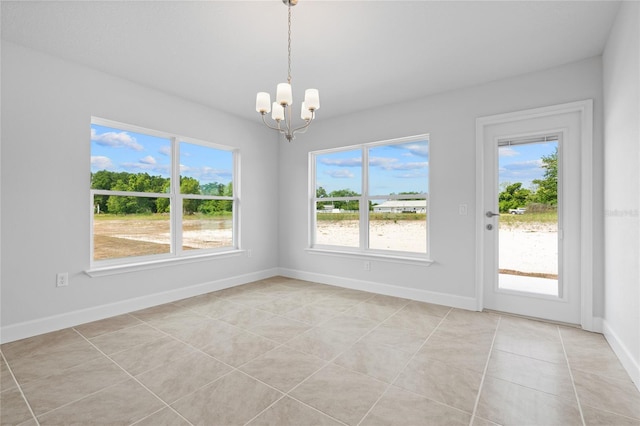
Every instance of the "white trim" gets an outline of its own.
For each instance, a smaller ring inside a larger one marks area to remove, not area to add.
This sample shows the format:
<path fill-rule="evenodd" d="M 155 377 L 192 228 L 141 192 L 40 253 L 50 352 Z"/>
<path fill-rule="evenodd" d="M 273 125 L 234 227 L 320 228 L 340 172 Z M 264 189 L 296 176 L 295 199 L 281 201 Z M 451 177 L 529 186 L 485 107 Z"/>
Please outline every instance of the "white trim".
<path fill-rule="evenodd" d="M 91 277 L 98 277 L 139 271 L 158 268 L 164 266 L 172 266 L 210 260 L 214 258 L 237 256 L 246 252 L 246 250 L 224 250 L 224 251 L 200 253 L 188 256 L 159 258 L 156 256 L 147 256 L 146 259 L 151 259 L 142 261 L 116 264 L 108 266 L 93 268 L 83 271 Z"/>
<path fill-rule="evenodd" d="M 98 306 L 69 312 L 61 314 L 10 325 L 0 328 L 0 343 L 6 343 L 25 338 L 111 317 L 170 302 L 252 282 L 277 275 L 278 270 L 274 268 L 190 286 Z"/>
<path fill-rule="evenodd" d="M 435 262 L 429 258 L 406 255 L 406 256 L 401 253 L 395 254 L 388 252 L 381 253 L 366 251 L 350 251 L 339 248 L 335 249 L 329 248 L 324 249 L 322 248 L 315 247 L 304 249 L 308 254 L 315 255 L 321 255 L 354 258 L 366 260 L 376 260 L 424 266 L 429 266 Z"/>
<path fill-rule="evenodd" d="M 574 102 L 477 118 L 476 123 L 476 269 L 476 310 L 482 310 L 484 305 L 483 296 L 484 226 L 483 208 L 484 178 L 484 149 L 483 151 L 484 128 L 490 125 L 510 122 L 575 112 L 580 113 L 581 129 L 581 239 L 581 263 L 580 267 L 581 295 L 581 324 L 584 330 L 593 331 L 595 326 L 593 315 L 593 273 L 592 266 L 596 260 L 594 256 L 593 237 L 593 137 L 593 99 Z"/>
<path fill-rule="evenodd" d="M 629 349 L 610 326 L 605 318 L 602 322 L 603 333 L 607 341 L 620 361 L 622 365 L 639 391 L 640 391 L 640 365 L 638 361 L 634 359 L 632 353 Z"/>
<path fill-rule="evenodd" d="M 287 277 L 352 289 L 414 300 L 468 310 L 476 311 L 476 302 L 475 298 L 435 292 L 368 281 L 353 279 L 330 275 L 308 272 L 285 268 L 278 268 L 279 275 Z"/>

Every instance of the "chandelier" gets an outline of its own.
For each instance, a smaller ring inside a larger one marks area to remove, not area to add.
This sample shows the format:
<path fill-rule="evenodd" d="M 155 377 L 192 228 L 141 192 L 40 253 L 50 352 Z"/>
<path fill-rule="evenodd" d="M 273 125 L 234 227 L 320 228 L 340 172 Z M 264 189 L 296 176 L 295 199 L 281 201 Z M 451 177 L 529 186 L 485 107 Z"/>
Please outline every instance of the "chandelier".
<path fill-rule="evenodd" d="M 319 107 L 319 93 L 317 89 L 306 89 L 304 101 L 301 106 L 301 118 L 306 123 L 295 129 L 292 124 L 292 108 L 291 65 L 291 8 L 297 4 L 298 0 L 282 0 L 284 4 L 288 6 L 288 75 L 287 82 L 277 84 L 276 101 L 271 104 L 271 99 L 269 93 L 265 92 L 258 92 L 256 102 L 256 111 L 261 114 L 263 123 L 268 127 L 282 133 L 289 142 L 293 141 L 295 133 L 299 132 L 303 133 L 309 126 L 315 117 L 315 112 Z M 270 111 L 276 125 L 271 125 L 266 121 L 265 117 Z"/>

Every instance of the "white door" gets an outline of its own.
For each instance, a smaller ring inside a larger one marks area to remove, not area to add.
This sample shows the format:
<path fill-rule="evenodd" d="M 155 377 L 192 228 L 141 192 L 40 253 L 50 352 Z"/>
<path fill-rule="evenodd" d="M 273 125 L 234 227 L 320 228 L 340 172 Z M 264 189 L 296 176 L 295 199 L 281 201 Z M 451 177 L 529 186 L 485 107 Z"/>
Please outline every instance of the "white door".
<path fill-rule="evenodd" d="M 478 244 L 479 278 L 482 287 L 481 308 L 575 324 L 582 324 L 582 292 L 581 265 L 582 193 L 583 115 L 581 111 L 560 109 L 542 114 L 529 112 L 517 113 L 477 120 L 482 124 L 478 126 L 479 178 Z"/>

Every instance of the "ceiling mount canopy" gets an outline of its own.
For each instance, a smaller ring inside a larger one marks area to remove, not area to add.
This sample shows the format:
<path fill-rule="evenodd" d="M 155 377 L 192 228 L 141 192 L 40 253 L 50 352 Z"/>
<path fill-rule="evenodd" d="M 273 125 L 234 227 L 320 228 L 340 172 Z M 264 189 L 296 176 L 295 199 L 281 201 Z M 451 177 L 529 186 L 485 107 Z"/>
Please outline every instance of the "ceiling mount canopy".
<path fill-rule="evenodd" d="M 301 117 L 304 122 L 300 127 L 294 128 L 292 124 L 292 115 L 291 111 L 293 102 L 291 79 L 291 28 L 292 6 L 296 6 L 299 0 L 282 0 L 284 4 L 288 7 L 288 73 L 287 82 L 277 84 L 276 100 L 272 105 L 270 94 L 266 92 L 258 92 L 256 100 L 256 111 L 260 113 L 264 124 L 268 127 L 281 132 L 290 143 L 293 140 L 297 132 L 304 132 L 309 126 L 314 119 L 316 110 L 319 109 L 319 93 L 317 89 L 305 89 L 305 98 L 301 106 Z M 276 122 L 276 126 L 268 124 L 265 117 L 268 112 L 272 112 L 272 119 Z"/>

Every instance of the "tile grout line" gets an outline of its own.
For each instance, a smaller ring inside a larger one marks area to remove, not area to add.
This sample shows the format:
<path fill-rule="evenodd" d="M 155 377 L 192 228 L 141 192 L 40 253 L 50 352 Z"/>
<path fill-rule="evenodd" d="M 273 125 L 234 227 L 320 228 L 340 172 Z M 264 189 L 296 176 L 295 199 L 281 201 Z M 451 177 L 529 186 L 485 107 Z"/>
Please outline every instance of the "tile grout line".
<path fill-rule="evenodd" d="M 583 426 L 586 426 L 586 424 L 582 407 L 575 383 L 574 377 L 571 368 L 565 346 L 563 337 L 559 327 L 556 325 L 557 332 L 560 339 L 561 344 L 563 351 L 563 353 L 569 374 L 571 381 L 572 386 L 578 407 L 579 412 L 582 423 Z"/>
<path fill-rule="evenodd" d="M 409 359 L 399 371 L 396 375 L 387 385 L 383 392 L 376 400 L 368 410 L 362 417 L 356 425 L 359 426 L 370 413 L 387 393 L 389 389 L 393 386 L 393 384 L 400 376 L 403 372 L 433 335 L 436 331 L 449 315 L 454 308 L 450 308 L 447 312 L 429 334 L 424 341 L 420 346 L 412 355 Z M 432 399 L 421 396 L 424 398 L 431 400 Z M 435 401 L 439 403 L 441 401 Z"/>
<path fill-rule="evenodd" d="M 15 384 L 21 395 L 32 417 L 35 421 L 37 426 L 40 426 L 40 423 L 23 391 L 21 384 L 17 380 L 10 365 L 3 352 L 0 350 L 0 355 L 13 379 Z"/>
<path fill-rule="evenodd" d="M 151 390 L 138 379 L 130 373 L 125 369 L 118 363 L 87 339 L 80 333 L 78 331 L 74 330 L 77 333 L 91 345 L 104 356 L 112 362 L 119 368 L 127 375 L 141 386 L 162 403 L 165 407 L 171 410 L 188 423 L 193 426 L 193 424 L 168 404 L 154 392 Z M 154 412 L 143 418 L 149 417 Z M 140 419 L 133 423 L 136 423 L 143 419 Z M 120 383 L 118 383 L 106 388 L 114 386 Z M 80 400 L 86 398 L 86 396 L 79 399 Z M 226 374 L 218 378 L 218 379 L 225 376 Z M 102 390 L 95 392 L 96 393 L 102 391 Z"/>
<path fill-rule="evenodd" d="M 482 391 L 491 357 L 493 354 L 495 340 L 501 323 L 502 317 L 498 315 L 498 320 L 496 326 L 487 358 L 484 368 L 481 380 L 476 397 L 472 414 L 470 421 L 469 426 L 472 426 L 474 420 L 476 416 L 477 408 L 479 404 L 480 398 Z"/>

